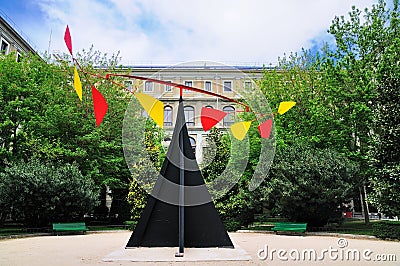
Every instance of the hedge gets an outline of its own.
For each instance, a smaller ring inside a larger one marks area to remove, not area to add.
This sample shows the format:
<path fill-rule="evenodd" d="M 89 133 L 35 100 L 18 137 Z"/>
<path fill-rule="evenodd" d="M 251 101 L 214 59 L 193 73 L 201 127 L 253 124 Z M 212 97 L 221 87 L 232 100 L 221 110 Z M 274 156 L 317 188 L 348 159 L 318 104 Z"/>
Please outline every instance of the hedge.
<path fill-rule="evenodd" d="M 384 220 L 373 224 L 373 234 L 377 237 L 383 239 L 395 239 L 400 240 L 400 221 L 388 221 Z"/>

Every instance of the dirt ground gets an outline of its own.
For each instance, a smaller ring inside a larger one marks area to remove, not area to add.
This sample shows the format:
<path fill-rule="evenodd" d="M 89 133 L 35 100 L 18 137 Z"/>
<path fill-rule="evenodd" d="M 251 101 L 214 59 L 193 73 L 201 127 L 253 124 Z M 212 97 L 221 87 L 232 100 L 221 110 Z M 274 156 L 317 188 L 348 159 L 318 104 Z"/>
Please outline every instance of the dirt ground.
<path fill-rule="evenodd" d="M 251 256 L 251 260 L 243 261 L 204 261 L 208 258 L 193 262 L 184 261 L 180 262 L 173 261 L 165 262 L 138 262 L 123 260 L 103 261 L 108 255 L 118 250 L 122 250 L 131 235 L 130 231 L 119 231 L 115 232 L 98 233 L 82 235 L 45 236 L 14 239 L 8 239 L 0 240 L 0 266 L 23 265 L 58 266 L 66 265 L 70 266 L 79 265 L 107 265 L 111 266 L 118 265 L 242 265 L 308 265 L 312 264 L 319 265 L 400 265 L 400 241 L 385 241 L 373 239 L 355 239 L 350 236 L 333 237 L 329 236 L 292 236 L 257 233 L 230 233 L 232 241 Z"/>

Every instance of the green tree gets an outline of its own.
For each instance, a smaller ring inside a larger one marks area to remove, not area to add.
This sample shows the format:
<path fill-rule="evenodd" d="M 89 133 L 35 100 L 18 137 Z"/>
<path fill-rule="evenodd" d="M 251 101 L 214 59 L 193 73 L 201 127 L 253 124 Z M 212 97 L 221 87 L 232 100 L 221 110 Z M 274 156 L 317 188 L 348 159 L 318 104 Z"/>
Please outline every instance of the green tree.
<path fill-rule="evenodd" d="M 26 57 L 20 64 L 11 56 L 1 56 L 0 61 L 0 69 L 2 74 L 0 78 L 0 115 L 0 165 L 9 162 L 37 158 L 43 162 L 66 163 L 76 163 L 84 176 L 92 178 L 105 191 L 106 186 L 110 187 L 118 200 L 114 200 L 113 212 L 118 214 L 122 217 L 123 208 L 129 217 L 129 211 L 126 207 L 126 196 L 128 192 L 130 174 L 126 166 L 123 154 L 121 130 L 125 111 L 131 96 L 110 82 L 86 74 L 89 84 L 84 77 L 84 73 L 80 72 L 81 79 L 83 84 L 83 102 L 79 101 L 73 87 L 73 68 L 62 58 L 55 62 L 35 56 Z M 78 61 L 86 73 L 97 73 L 104 76 L 106 72 L 97 69 L 106 69 L 110 71 L 116 67 L 118 60 L 117 56 L 108 57 L 91 49 L 76 55 Z M 96 127 L 91 96 L 91 84 L 94 84 L 107 100 L 109 108 L 108 112 L 100 127 Z"/>
<path fill-rule="evenodd" d="M 394 9 L 390 10 L 384 1 L 380 1 L 370 10 L 366 9 L 363 13 L 353 6 L 347 21 L 344 17 L 336 17 L 329 31 L 335 37 L 336 45 L 331 54 L 332 60 L 326 60 L 331 63 L 327 65 L 326 72 L 331 75 L 342 95 L 337 98 L 346 103 L 341 105 L 341 110 L 345 110 L 350 119 L 346 119 L 349 128 L 353 138 L 352 144 L 349 148 L 351 158 L 359 163 L 360 174 L 356 177 L 360 188 L 372 181 L 371 186 L 377 192 L 372 195 L 373 203 L 381 203 L 377 206 L 383 211 L 393 214 L 389 202 L 395 202 L 394 195 L 398 194 L 398 188 L 393 187 L 387 190 L 382 188 L 387 181 L 397 175 L 392 163 L 394 161 L 386 161 L 390 174 L 386 172 L 385 167 L 386 162 L 380 157 L 386 150 L 397 150 L 395 133 L 384 146 L 379 140 L 374 144 L 372 134 L 377 139 L 387 138 L 382 128 L 386 122 L 390 123 L 396 120 L 396 112 L 388 114 L 386 107 L 393 107 L 393 103 L 397 102 L 395 90 L 398 74 L 398 68 L 395 67 L 398 61 L 398 53 L 397 48 L 399 36 L 398 31 L 399 26 L 398 22 L 399 18 L 398 1 L 394 1 Z M 379 166 L 373 179 L 369 179 L 368 176 L 373 176 L 374 170 L 368 163 L 368 156 L 371 152 L 379 163 L 371 166 Z M 387 132 L 393 131 L 398 126 L 392 123 Z M 394 174 L 391 178 L 387 177 Z"/>
<path fill-rule="evenodd" d="M 374 109 L 380 108 L 379 98 L 383 81 L 377 71 L 383 63 L 383 55 L 386 51 L 392 53 L 397 54 L 395 50 L 386 49 L 398 39 L 398 19 L 397 2 L 393 11 L 387 8 L 384 1 L 381 1 L 370 10 L 366 9 L 364 13 L 353 6 L 348 19 L 343 16 L 334 19 L 328 32 L 335 38 L 335 44 L 329 47 L 325 46 L 315 57 L 306 51 L 299 55 L 295 54 L 282 58 L 276 71 L 270 72 L 266 71 L 261 84 L 273 105 L 282 100 L 293 99 L 298 103 L 294 111 L 284 115 L 276 117 L 275 121 L 277 128 L 277 141 L 278 145 L 291 143 L 295 140 L 302 140 L 313 143 L 317 147 L 322 148 L 331 147 L 357 163 L 357 173 L 354 177 L 354 185 L 359 188 L 364 210 L 367 212 L 367 206 L 364 199 L 364 189 L 369 183 L 369 178 L 374 172 L 374 166 L 369 163 L 369 154 L 375 150 L 372 135 L 380 132 Z M 388 74 L 390 64 L 395 64 L 395 58 L 390 62 L 386 61 Z M 368 215 L 364 215 L 368 224 Z"/>
<path fill-rule="evenodd" d="M 23 219 L 26 226 L 33 227 L 46 226 L 52 222 L 81 221 L 84 214 L 91 212 L 97 203 L 98 190 L 93 181 L 88 178 L 83 176 L 76 165 L 64 164 L 60 165 L 44 164 L 36 160 L 25 162 L 15 162 L 6 167 L 0 175 L 0 222 L 4 221 L 7 215 L 11 215 L 13 219 Z"/>
<path fill-rule="evenodd" d="M 375 85 L 377 89 L 377 96 L 374 101 L 374 145 L 371 151 L 373 165 L 376 167 L 376 173 L 371 180 L 371 184 L 374 190 L 371 196 L 371 201 L 378 206 L 380 211 L 390 216 L 400 216 L 400 208 L 399 204 L 400 200 L 400 109 L 399 111 L 400 93 L 399 87 L 400 81 L 400 55 L 399 51 L 400 43 L 400 16 L 398 1 L 395 1 L 394 9 L 390 12 L 386 10 L 373 19 L 381 19 L 385 26 L 381 42 L 382 46 L 376 47 L 376 54 L 378 61 L 376 68 Z"/>
<path fill-rule="evenodd" d="M 33 119 L 45 110 L 45 104 L 47 96 L 52 94 L 54 86 L 57 82 L 55 77 L 56 75 L 51 65 L 47 65 L 43 60 L 36 56 L 23 57 L 22 62 L 16 62 L 14 53 L 6 56 L 0 54 L 0 158 L 0 169 L 4 169 L 6 163 L 29 158 L 33 151 L 29 149 L 30 136 L 28 128 Z"/>
<path fill-rule="evenodd" d="M 348 152 L 350 140 L 352 139 L 352 133 L 342 121 L 349 118 L 344 112 L 341 106 L 335 102 L 337 98 L 341 99 L 340 90 L 329 76 L 328 77 L 323 64 L 326 53 L 314 55 L 309 51 L 305 50 L 299 54 L 294 53 L 279 59 L 279 64 L 274 70 L 265 70 L 262 78 L 259 84 L 261 89 L 267 97 L 269 104 L 274 111 L 276 111 L 281 101 L 296 101 L 296 106 L 288 112 L 283 115 L 279 115 L 275 116 L 274 121 L 278 148 L 282 146 L 290 145 L 299 141 L 309 142 L 319 148 L 325 148 L 330 147 L 340 152 L 344 153 Z"/>
<path fill-rule="evenodd" d="M 366 105 L 365 99 L 372 99 L 370 95 L 365 95 L 363 100 L 360 92 L 356 94 L 354 83 L 344 82 L 347 72 L 334 64 L 328 47 L 324 47 L 320 52 L 314 55 L 307 51 L 281 58 L 278 67 L 272 71 L 265 71 L 264 76 L 260 84 L 268 99 L 271 106 L 278 106 L 280 101 L 294 100 L 297 104 L 293 109 L 283 115 L 277 115 L 274 120 L 276 128 L 277 150 L 280 151 L 298 143 L 307 143 L 316 150 L 323 149 L 328 149 L 339 152 L 349 159 L 358 162 L 358 167 L 354 169 L 353 177 L 359 180 L 363 178 L 360 165 L 366 165 L 366 158 L 368 142 L 363 134 L 364 142 L 360 142 L 360 133 L 367 134 L 371 119 L 368 115 L 372 111 L 360 112 Z M 364 188 L 362 181 L 347 180 L 354 186 Z M 355 103 L 351 102 L 353 98 L 362 100 Z M 363 149 L 360 151 L 360 143 L 363 143 Z M 264 186 L 270 187 L 267 181 Z M 276 178 L 271 173 L 271 178 Z M 366 115 L 369 119 L 364 119 Z"/>

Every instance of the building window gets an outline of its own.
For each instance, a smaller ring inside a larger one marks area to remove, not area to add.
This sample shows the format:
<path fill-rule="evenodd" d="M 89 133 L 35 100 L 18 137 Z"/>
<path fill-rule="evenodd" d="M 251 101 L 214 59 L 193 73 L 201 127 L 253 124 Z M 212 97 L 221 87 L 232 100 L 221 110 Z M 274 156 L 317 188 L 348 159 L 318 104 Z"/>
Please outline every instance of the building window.
<path fill-rule="evenodd" d="M 189 87 L 193 87 L 193 81 L 185 81 L 184 85 Z M 190 92 L 190 90 L 184 89 L 185 92 Z"/>
<path fill-rule="evenodd" d="M 190 106 L 185 106 L 184 109 L 185 120 L 187 125 L 189 126 L 193 126 L 195 125 L 194 114 L 194 107 Z"/>
<path fill-rule="evenodd" d="M 213 107 L 209 105 L 208 105 L 204 107 L 213 109 Z"/>
<path fill-rule="evenodd" d="M 207 91 L 211 92 L 212 90 L 212 85 L 211 81 L 205 81 L 204 84 L 204 90 Z"/>
<path fill-rule="evenodd" d="M 250 81 L 245 81 L 244 84 L 244 88 L 245 90 L 249 90 L 253 89 L 253 83 Z"/>
<path fill-rule="evenodd" d="M 172 90 L 172 86 L 167 84 L 165 84 L 165 92 L 171 92 Z M 171 81 L 165 81 L 168 82 L 173 82 Z"/>
<path fill-rule="evenodd" d="M 153 92 L 154 90 L 154 83 L 149 81 L 146 81 L 145 83 L 144 92 Z"/>
<path fill-rule="evenodd" d="M 1 41 L 1 53 L 6 54 L 8 54 L 9 50 L 9 43 L 4 40 L 3 38 Z"/>
<path fill-rule="evenodd" d="M 223 91 L 226 92 L 231 92 L 232 90 L 232 81 L 224 81 L 223 84 Z"/>
<path fill-rule="evenodd" d="M 131 93 L 133 89 L 133 81 L 129 80 L 124 82 L 126 89 L 130 91 Z"/>
<path fill-rule="evenodd" d="M 235 108 L 231 106 L 225 106 L 223 109 L 224 112 L 228 114 L 223 118 L 223 125 L 228 127 L 232 125 L 234 123 L 235 113 Z"/>
<path fill-rule="evenodd" d="M 172 107 L 170 106 L 165 106 L 164 109 L 164 126 L 172 126 Z"/>

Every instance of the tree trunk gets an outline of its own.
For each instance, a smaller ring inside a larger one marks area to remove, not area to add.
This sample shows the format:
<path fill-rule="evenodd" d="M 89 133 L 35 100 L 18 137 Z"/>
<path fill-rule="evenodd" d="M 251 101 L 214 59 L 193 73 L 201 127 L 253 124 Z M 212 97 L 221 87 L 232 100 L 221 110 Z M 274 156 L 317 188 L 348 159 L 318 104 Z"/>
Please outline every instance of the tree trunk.
<path fill-rule="evenodd" d="M 360 198 L 362 210 L 362 213 L 364 217 L 365 224 L 368 225 L 370 223 L 369 216 L 368 205 L 367 207 L 365 196 L 365 191 L 363 191 L 364 187 L 365 186 L 359 186 Z"/>

